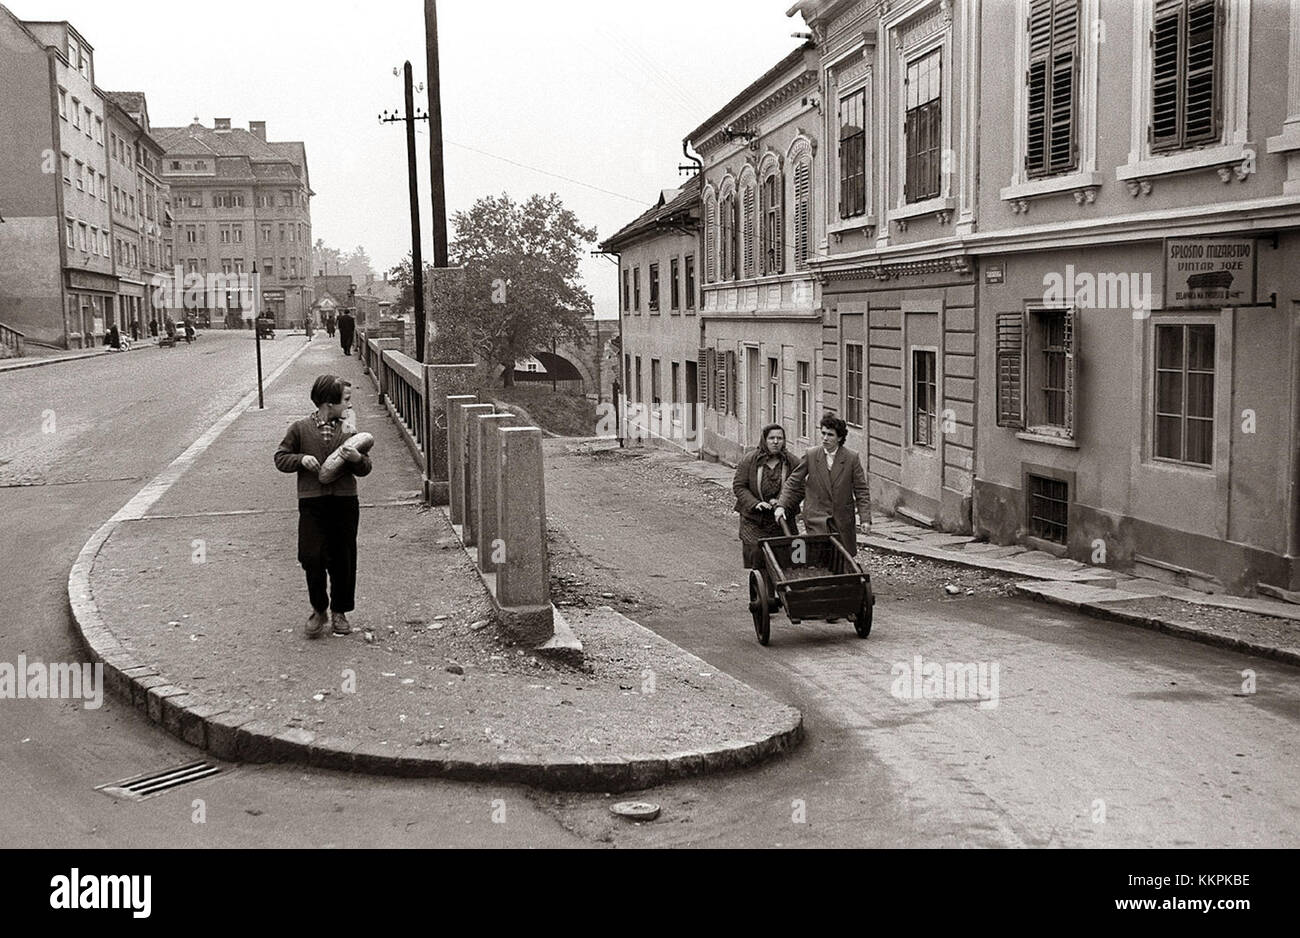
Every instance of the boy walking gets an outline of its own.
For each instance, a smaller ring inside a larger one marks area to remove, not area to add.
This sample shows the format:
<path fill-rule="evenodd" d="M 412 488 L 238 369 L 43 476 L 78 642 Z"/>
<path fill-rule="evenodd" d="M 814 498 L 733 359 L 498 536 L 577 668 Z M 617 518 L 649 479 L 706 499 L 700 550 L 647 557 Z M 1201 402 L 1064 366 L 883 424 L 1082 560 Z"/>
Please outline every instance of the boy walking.
<path fill-rule="evenodd" d="M 346 443 L 357 431 L 343 419 L 350 406 L 351 385 L 336 375 L 322 375 L 312 384 L 311 399 L 318 409 L 290 426 L 274 457 L 276 468 L 285 473 L 296 472 L 299 507 L 299 535 L 298 558 L 305 571 L 313 613 L 306 622 L 305 636 L 314 640 L 324 633 L 327 609 L 331 612 L 332 628 L 335 635 L 347 635 L 352 631 L 346 614 L 354 609 L 359 509 L 356 478 L 370 474 L 372 467 L 370 457 Z M 321 466 L 340 444 L 347 464 L 343 473 L 331 483 L 322 483 L 318 476 Z"/>

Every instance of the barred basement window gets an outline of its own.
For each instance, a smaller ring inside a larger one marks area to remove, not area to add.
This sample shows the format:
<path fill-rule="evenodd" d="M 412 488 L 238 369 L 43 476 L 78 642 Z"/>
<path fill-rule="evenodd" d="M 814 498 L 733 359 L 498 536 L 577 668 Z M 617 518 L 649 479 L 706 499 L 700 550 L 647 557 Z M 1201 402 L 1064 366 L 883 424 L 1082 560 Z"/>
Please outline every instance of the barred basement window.
<path fill-rule="evenodd" d="M 920 447 L 935 448 L 935 435 L 937 388 L 936 351 L 913 350 L 912 358 L 913 444 Z"/>
<path fill-rule="evenodd" d="M 855 343 L 846 343 L 845 350 L 844 381 L 845 419 L 848 424 L 858 427 L 864 426 L 863 403 L 863 345 Z"/>
<path fill-rule="evenodd" d="M 1055 543 L 1065 545 L 1068 541 L 1069 483 L 1030 474 L 1027 478 L 1029 485 L 1029 528 L 1033 536 Z"/>
<path fill-rule="evenodd" d="M 1150 36 L 1152 51 L 1152 111 L 1149 138 L 1153 152 L 1175 150 L 1219 141 L 1222 133 L 1221 94 L 1221 48 L 1225 15 L 1219 0 L 1156 0 L 1153 29 Z"/>
<path fill-rule="evenodd" d="M 1025 167 L 1030 178 L 1072 171 L 1077 168 L 1076 117 L 1079 59 L 1079 0 L 1032 0 L 1029 19 L 1029 69 L 1026 77 L 1028 110 L 1027 121 L 1028 133 Z"/>
<path fill-rule="evenodd" d="M 905 82 L 907 107 L 904 127 L 906 147 L 905 201 L 910 203 L 937 197 L 941 190 L 941 138 L 942 132 L 941 109 L 941 49 L 935 50 L 909 63 Z"/>
<path fill-rule="evenodd" d="M 1211 325 L 1169 325 L 1156 328 L 1155 457 L 1206 467 L 1213 465 L 1215 376 L 1215 327 Z"/>

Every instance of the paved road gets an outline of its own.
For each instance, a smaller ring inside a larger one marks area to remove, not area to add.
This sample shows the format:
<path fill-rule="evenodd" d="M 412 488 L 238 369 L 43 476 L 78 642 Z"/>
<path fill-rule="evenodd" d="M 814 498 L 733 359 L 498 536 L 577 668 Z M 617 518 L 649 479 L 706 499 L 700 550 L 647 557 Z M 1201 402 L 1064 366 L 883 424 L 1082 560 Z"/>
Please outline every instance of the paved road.
<path fill-rule="evenodd" d="M 663 821 L 633 832 L 608 824 L 600 800 L 579 796 L 550 798 L 554 810 L 572 829 L 617 843 L 866 846 L 1295 846 L 1300 843 L 1300 733 L 1300 670 L 1062 611 L 974 583 L 976 595 L 950 598 L 942 587 L 968 575 L 920 565 L 874 578 L 879 597 L 873 635 L 861 642 L 846 623 L 792 625 L 777 615 L 770 648 L 758 646 L 740 589 L 739 550 L 729 496 L 640 460 L 574 455 L 568 443 L 549 442 L 547 508 L 562 543 L 556 561 L 560 571 L 594 569 L 590 589 L 639 600 L 633 617 L 716 666 L 804 711 L 809 740 L 796 755 L 755 773 L 675 785 L 654 794 L 665 806 Z M 971 701 L 896 698 L 894 666 L 919 656 L 926 662 L 998 664 L 1000 697 L 996 709 Z M 1240 697 L 1244 670 L 1256 672 L 1257 694 Z M 868 560 L 879 573 L 885 558 Z"/>
<path fill-rule="evenodd" d="M 110 698 L 98 712 L 71 703 L 0 699 L 0 844 L 56 847 L 573 845 L 582 842 L 520 789 L 378 779 L 281 767 L 247 767 L 139 804 L 115 803 L 93 787 L 202 756 Z M 99 526 L 251 389 L 257 380 L 251 334 L 206 333 L 192 348 L 152 349 L 0 374 L 0 518 L 0 662 L 83 660 L 70 626 L 66 587 L 68 572 L 80 548 Z M 307 354 L 320 360 L 321 367 L 360 379 L 359 365 L 321 337 Z M 267 375 L 304 346 L 304 338 L 284 336 L 263 345 Z M 205 801 L 206 823 L 194 823 L 194 799 Z"/>

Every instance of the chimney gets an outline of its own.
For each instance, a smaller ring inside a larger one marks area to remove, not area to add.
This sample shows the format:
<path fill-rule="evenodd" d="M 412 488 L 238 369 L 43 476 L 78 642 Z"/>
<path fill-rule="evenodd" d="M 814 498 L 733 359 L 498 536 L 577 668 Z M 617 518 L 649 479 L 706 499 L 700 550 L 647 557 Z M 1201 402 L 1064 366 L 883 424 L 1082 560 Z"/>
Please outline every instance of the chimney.
<path fill-rule="evenodd" d="M 249 121 L 249 132 L 264 142 L 266 141 L 266 121 Z"/>
<path fill-rule="evenodd" d="M 228 117 L 219 117 L 214 119 L 214 128 L 216 132 L 222 132 L 229 133 L 231 130 L 231 119 Z"/>

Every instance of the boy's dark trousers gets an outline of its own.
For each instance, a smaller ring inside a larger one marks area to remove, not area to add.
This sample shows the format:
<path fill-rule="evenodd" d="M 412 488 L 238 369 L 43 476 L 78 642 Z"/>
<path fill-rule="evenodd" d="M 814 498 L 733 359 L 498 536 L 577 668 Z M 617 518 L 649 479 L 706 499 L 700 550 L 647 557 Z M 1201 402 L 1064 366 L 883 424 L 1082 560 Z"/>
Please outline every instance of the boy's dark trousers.
<path fill-rule="evenodd" d="M 316 611 L 324 612 L 327 608 L 335 612 L 348 613 L 354 609 L 357 556 L 356 540 L 359 522 L 359 500 L 357 496 L 322 496 L 299 500 L 299 560 L 305 571 L 311 604 Z M 327 593 L 327 572 L 331 587 Z"/>

